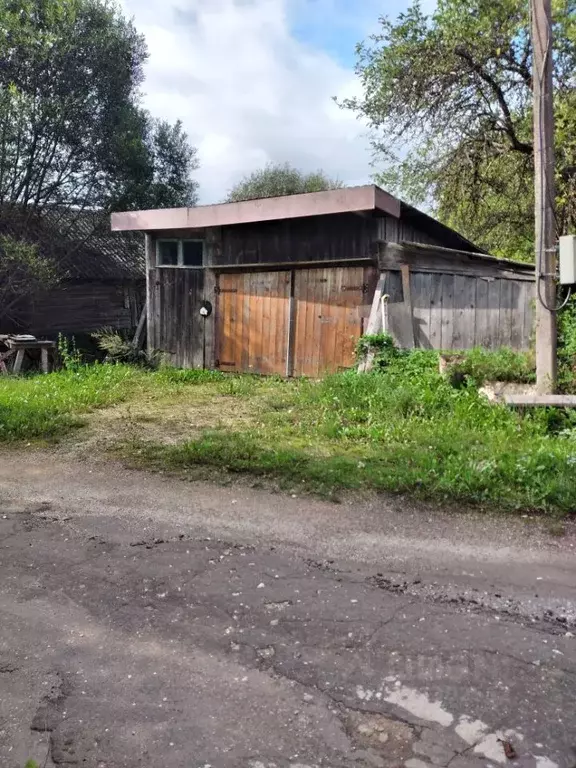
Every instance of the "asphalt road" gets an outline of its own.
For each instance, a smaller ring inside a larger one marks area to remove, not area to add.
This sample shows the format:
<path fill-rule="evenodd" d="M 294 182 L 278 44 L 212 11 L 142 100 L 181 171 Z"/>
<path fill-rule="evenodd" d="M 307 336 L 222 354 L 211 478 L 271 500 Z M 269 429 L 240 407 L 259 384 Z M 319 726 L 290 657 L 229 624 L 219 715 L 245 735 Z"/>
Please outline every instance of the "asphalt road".
<path fill-rule="evenodd" d="M 76 463 L 57 454 L 0 454 L 0 767 L 22 768 L 29 757 L 46 766 L 181 768 L 300 768 L 304 766 L 398 768 L 509 766 L 574 768 L 576 759 L 576 531 L 570 525 L 562 538 L 550 536 L 538 521 L 440 513 L 399 499 L 337 505 L 240 487 L 190 483 L 95 462 Z"/>

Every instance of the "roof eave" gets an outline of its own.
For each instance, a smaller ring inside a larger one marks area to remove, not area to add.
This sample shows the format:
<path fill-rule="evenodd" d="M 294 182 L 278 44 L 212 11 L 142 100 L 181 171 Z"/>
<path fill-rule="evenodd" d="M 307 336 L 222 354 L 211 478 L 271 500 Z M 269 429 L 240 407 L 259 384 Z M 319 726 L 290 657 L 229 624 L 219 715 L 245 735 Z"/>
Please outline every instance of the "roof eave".
<path fill-rule="evenodd" d="M 182 229 L 200 229 L 249 223 L 347 213 L 380 212 L 399 218 L 400 214 L 400 201 L 374 185 L 367 185 L 319 192 L 197 207 L 113 213 L 111 217 L 111 227 L 113 231 L 156 231 Z"/>

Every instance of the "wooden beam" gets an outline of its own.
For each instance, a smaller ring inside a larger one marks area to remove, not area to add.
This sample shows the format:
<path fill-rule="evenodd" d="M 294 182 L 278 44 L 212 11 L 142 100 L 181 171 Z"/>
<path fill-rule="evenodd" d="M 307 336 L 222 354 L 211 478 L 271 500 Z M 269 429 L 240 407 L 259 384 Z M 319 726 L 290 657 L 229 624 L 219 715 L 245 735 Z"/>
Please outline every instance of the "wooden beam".
<path fill-rule="evenodd" d="M 380 277 L 373 296 L 372 304 L 368 321 L 365 331 L 365 335 L 373 335 L 379 333 L 382 329 L 382 317 L 381 304 L 385 289 L 387 273 L 381 273 Z M 374 356 L 374 352 L 368 352 L 366 358 L 359 366 L 358 371 L 362 373 L 370 371 L 373 366 Z"/>
<path fill-rule="evenodd" d="M 576 395 L 565 395 L 543 394 L 543 395 L 529 394 L 525 395 L 511 394 L 509 395 L 504 395 L 503 399 L 504 403 L 512 407 L 570 407 L 576 407 Z"/>
<path fill-rule="evenodd" d="M 146 326 L 147 314 L 147 307 L 144 303 L 140 316 L 136 330 L 133 338 L 132 345 L 138 350 L 143 347 L 144 334 L 144 330 Z"/>
<path fill-rule="evenodd" d="M 402 278 L 403 302 L 403 320 L 402 339 L 399 339 L 399 342 L 402 347 L 413 348 L 415 344 L 414 335 L 413 309 L 412 305 L 410 279 L 410 267 L 407 265 L 402 265 L 400 270 Z"/>
<path fill-rule="evenodd" d="M 290 288 L 288 314 L 287 345 L 286 377 L 292 377 L 294 373 L 295 339 L 296 323 L 296 309 L 295 286 L 295 273 L 293 269 L 290 274 Z"/>
<path fill-rule="evenodd" d="M 373 244 L 372 251 L 377 254 L 381 254 L 386 251 L 393 250 L 400 252 L 414 254 L 419 253 L 423 255 L 443 255 L 451 259 L 452 262 L 456 262 L 460 258 L 465 261 L 482 262 L 489 264 L 495 264 L 505 266 L 510 269 L 527 272 L 534 274 L 534 265 L 529 263 L 495 257 L 485 253 L 474 252 L 448 248 L 436 245 L 406 241 L 401 242 L 384 240 L 380 240 Z"/>
<path fill-rule="evenodd" d="M 145 300 L 147 331 L 146 333 L 147 341 L 147 349 L 149 356 L 154 352 L 155 334 L 157 330 L 155 323 L 159 318 L 152 316 L 153 312 L 157 312 L 157 308 L 153 301 L 154 294 L 153 275 L 152 270 L 156 267 L 155 246 L 155 242 L 153 236 L 146 232 L 145 238 L 146 274 L 146 291 Z"/>
<path fill-rule="evenodd" d="M 13 374 L 19 374 L 21 370 L 24 359 L 25 353 L 25 348 L 18 348 L 17 350 L 16 357 L 13 368 Z"/>
<path fill-rule="evenodd" d="M 399 270 L 402 265 L 408 264 L 413 271 L 430 272 L 492 278 L 504 278 L 535 282 L 534 266 L 495 258 L 479 254 L 475 254 L 438 247 L 407 243 L 402 244 L 398 243 L 380 241 L 373 245 L 372 250 L 378 261 L 380 269 Z"/>
<path fill-rule="evenodd" d="M 371 307 L 369 318 L 365 332 L 368 335 L 372 335 L 377 333 L 382 330 L 381 300 L 385 292 L 387 273 L 383 272 L 380 276 L 377 286 L 375 290 Z"/>
<path fill-rule="evenodd" d="M 41 368 L 42 372 L 46 374 L 50 372 L 49 353 L 49 347 L 42 347 L 40 351 L 41 361 Z"/>
<path fill-rule="evenodd" d="M 224 264 L 213 264 L 214 272 L 233 271 L 261 271 L 284 270 L 304 268 L 314 268 L 321 269 L 333 266 L 350 267 L 366 265 L 374 265 L 376 261 L 375 257 L 368 256 L 361 258 L 340 259 L 288 262 L 289 261 L 275 262 L 259 262 Z"/>

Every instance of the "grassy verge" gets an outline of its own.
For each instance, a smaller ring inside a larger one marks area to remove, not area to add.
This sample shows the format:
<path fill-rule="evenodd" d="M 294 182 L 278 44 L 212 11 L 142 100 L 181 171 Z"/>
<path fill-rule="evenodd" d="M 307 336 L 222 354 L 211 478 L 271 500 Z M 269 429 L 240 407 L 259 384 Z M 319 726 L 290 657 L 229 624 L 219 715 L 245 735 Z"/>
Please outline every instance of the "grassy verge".
<path fill-rule="evenodd" d="M 26 379 L 0 381 L 0 440 L 55 437 L 77 425 L 88 411 L 123 402 L 128 409 L 146 402 L 145 416 L 128 435 L 117 435 L 110 421 L 112 436 L 124 457 L 145 467 L 188 472 L 198 468 L 270 478 L 293 491 L 304 490 L 331 496 L 345 490 L 408 492 L 428 499 L 478 505 L 503 510 L 529 510 L 564 516 L 576 510 L 576 421 L 573 412 L 539 410 L 525 415 L 491 404 L 478 393 L 477 384 L 488 377 L 506 378 L 512 364 L 515 368 L 514 378 L 531 376 L 530 364 L 520 357 L 474 352 L 465 363 L 467 379 L 459 389 L 438 374 L 436 353 L 419 351 L 391 356 L 379 371 L 362 376 L 352 372 L 331 376 L 319 382 L 278 380 L 169 369 L 150 372 L 123 365 L 97 366 Z M 146 432 L 145 419 L 159 418 L 153 432 Z M 175 408 L 178 432 L 169 420 L 171 407 Z"/>
<path fill-rule="evenodd" d="M 198 438 L 171 445 L 133 443 L 124 449 L 141 464 L 162 469 L 183 470 L 199 466 L 276 479 L 292 491 L 300 489 L 331 495 L 343 490 L 410 492 L 424 498 L 485 506 L 505 510 L 528 510 L 565 515 L 576 509 L 576 441 L 573 435 L 573 416 L 552 411 L 539 411 L 523 416 L 502 406 L 493 406 L 479 394 L 473 382 L 457 390 L 438 374 L 436 356 L 422 351 L 396 359 L 378 373 L 360 376 L 354 373 L 334 375 L 320 382 L 303 382 L 292 388 L 280 385 L 268 398 L 258 423 L 242 432 L 223 429 L 208 431 Z"/>
<path fill-rule="evenodd" d="M 168 397 L 184 386 L 196 383 L 217 381 L 223 378 L 219 373 L 168 369 L 152 372 L 128 365 L 108 365 L 96 364 L 88 366 L 79 365 L 43 376 L 34 376 L 19 378 L 0 378 L 0 442 L 10 442 L 34 439 L 48 439 L 58 437 L 85 423 L 85 415 L 95 409 L 102 408 L 139 397 L 146 393 L 162 394 Z"/>
<path fill-rule="evenodd" d="M 291 384 L 270 378 L 226 375 L 216 371 L 186 370 L 165 367 L 152 371 L 131 365 L 117 364 L 76 365 L 49 374 L 16 378 L 0 376 L 0 443 L 23 441 L 34 439 L 47 440 L 58 438 L 87 423 L 88 413 L 124 403 L 127 411 L 126 420 L 133 419 L 138 411 L 144 411 L 143 419 L 161 419 L 170 412 L 170 408 L 180 403 L 189 403 L 199 411 L 219 402 L 217 398 L 249 403 L 257 399 L 260 395 Z M 215 413 L 209 413 L 209 423 L 217 422 L 218 404 Z M 241 416 L 242 406 L 235 409 Z"/>
<path fill-rule="evenodd" d="M 6 442 L 29 439 L 54 437 L 82 424 L 81 414 L 95 408 L 110 405 L 125 397 L 129 389 L 141 374 L 135 369 L 124 366 L 97 366 L 80 367 L 76 370 L 64 370 L 44 376 L 36 376 L 18 379 L 8 378 L 0 380 L 0 440 Z"/>

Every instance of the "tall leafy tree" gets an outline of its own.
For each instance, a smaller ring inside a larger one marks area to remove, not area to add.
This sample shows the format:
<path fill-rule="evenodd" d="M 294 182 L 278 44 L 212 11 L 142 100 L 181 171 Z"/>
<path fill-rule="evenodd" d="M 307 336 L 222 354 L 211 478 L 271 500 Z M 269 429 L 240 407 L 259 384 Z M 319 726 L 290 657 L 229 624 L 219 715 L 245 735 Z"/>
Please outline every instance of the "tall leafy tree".
<path fill-rule="evenodd" d="M 194 151 L 188 145 L 180 124 L 155 123 L 139 104 L 144 65 L 147 55 L 144 39 L 113 3 L 106 0 L 0 0 L 0 205 L 13 204 L 25 209 L 39 209 L 47 205 L 62 205 L 71 208 L 108 208 L 121 201 L 130 207 L 140 199 L 131 200 L 128 192 L 132 190 L 142 195 L 145 190 L 150 202 L 159 204 L 168 199 L 166 187 L 172 185 L 170 202 L 194 202 L 195 187 L 189 176 L 196 164 Z"/>
<path fill-rule="evenodd" d="M 246 176 L 228 193 L 227 201 L 232 202 L 321 191 L 340 188 L 344 185 L 340 181 L 329 178 L 323 171 L 305 173 L 287 163 L 285 164 L 270 164 Z"/>
<path fill-rule="evenodd" d="M 197 151 L 190 145 L 180 120 L 172 125 L 163 120 L 152 119 L 147 113 L 141 112 L 135 117 L 143 140 L 135 142 L 130 134 L 119 137 L 119 142 L 126 142 L 119 152 L 118 176 L 115 181 L 114 192 L 111 197 L 111 206 L 118 210 L 179 207 L 196 205 L 198 200 L 198 184 L 192 177 L 192 172 L 198 168 Z"/>
<path fill-rule="evenodd" d="M 179 122 L 174 125 L 153 119 L 139 104 L 147 53 L 144 39 L 111 0 L 0 0 L 0 235 L 0 296 L 8 290 L 22 297 L 47 284 L 46 274 L 59 274 L 42 263 L 43 258 L 57 267 L 58 254 L 67 256 L 61 243 L 83 212 L 196 204 L 196 185 L 191 175 L 197 166 L 196 154 Z M 2 301 L 0 318 L 13 303 Z"/>
<path fill-rule="evenodd" d="M 501 255 L 527 257 L 531 249 L 533 156 L 532 129 L 532 49 L 530 37 L 529 3 L 523 0 L 440 0 L 433 14 L 425 15 L 418 0 L 396 19 L 381 18 L 379 32 L 357 48 L 357 71 L 364 89 L 361 96 L 342 103 L 366 119 L 371 128 L 376 162 L 384 166 L 377 180 L 414 203 L 431 207 L 439 216 L 482 245 Z M 576 163 L 576 0 L 554 0 L 554 84 L 557 124 L 558 225 L 561 232 L 576 222 L 574 175 Z"/>

